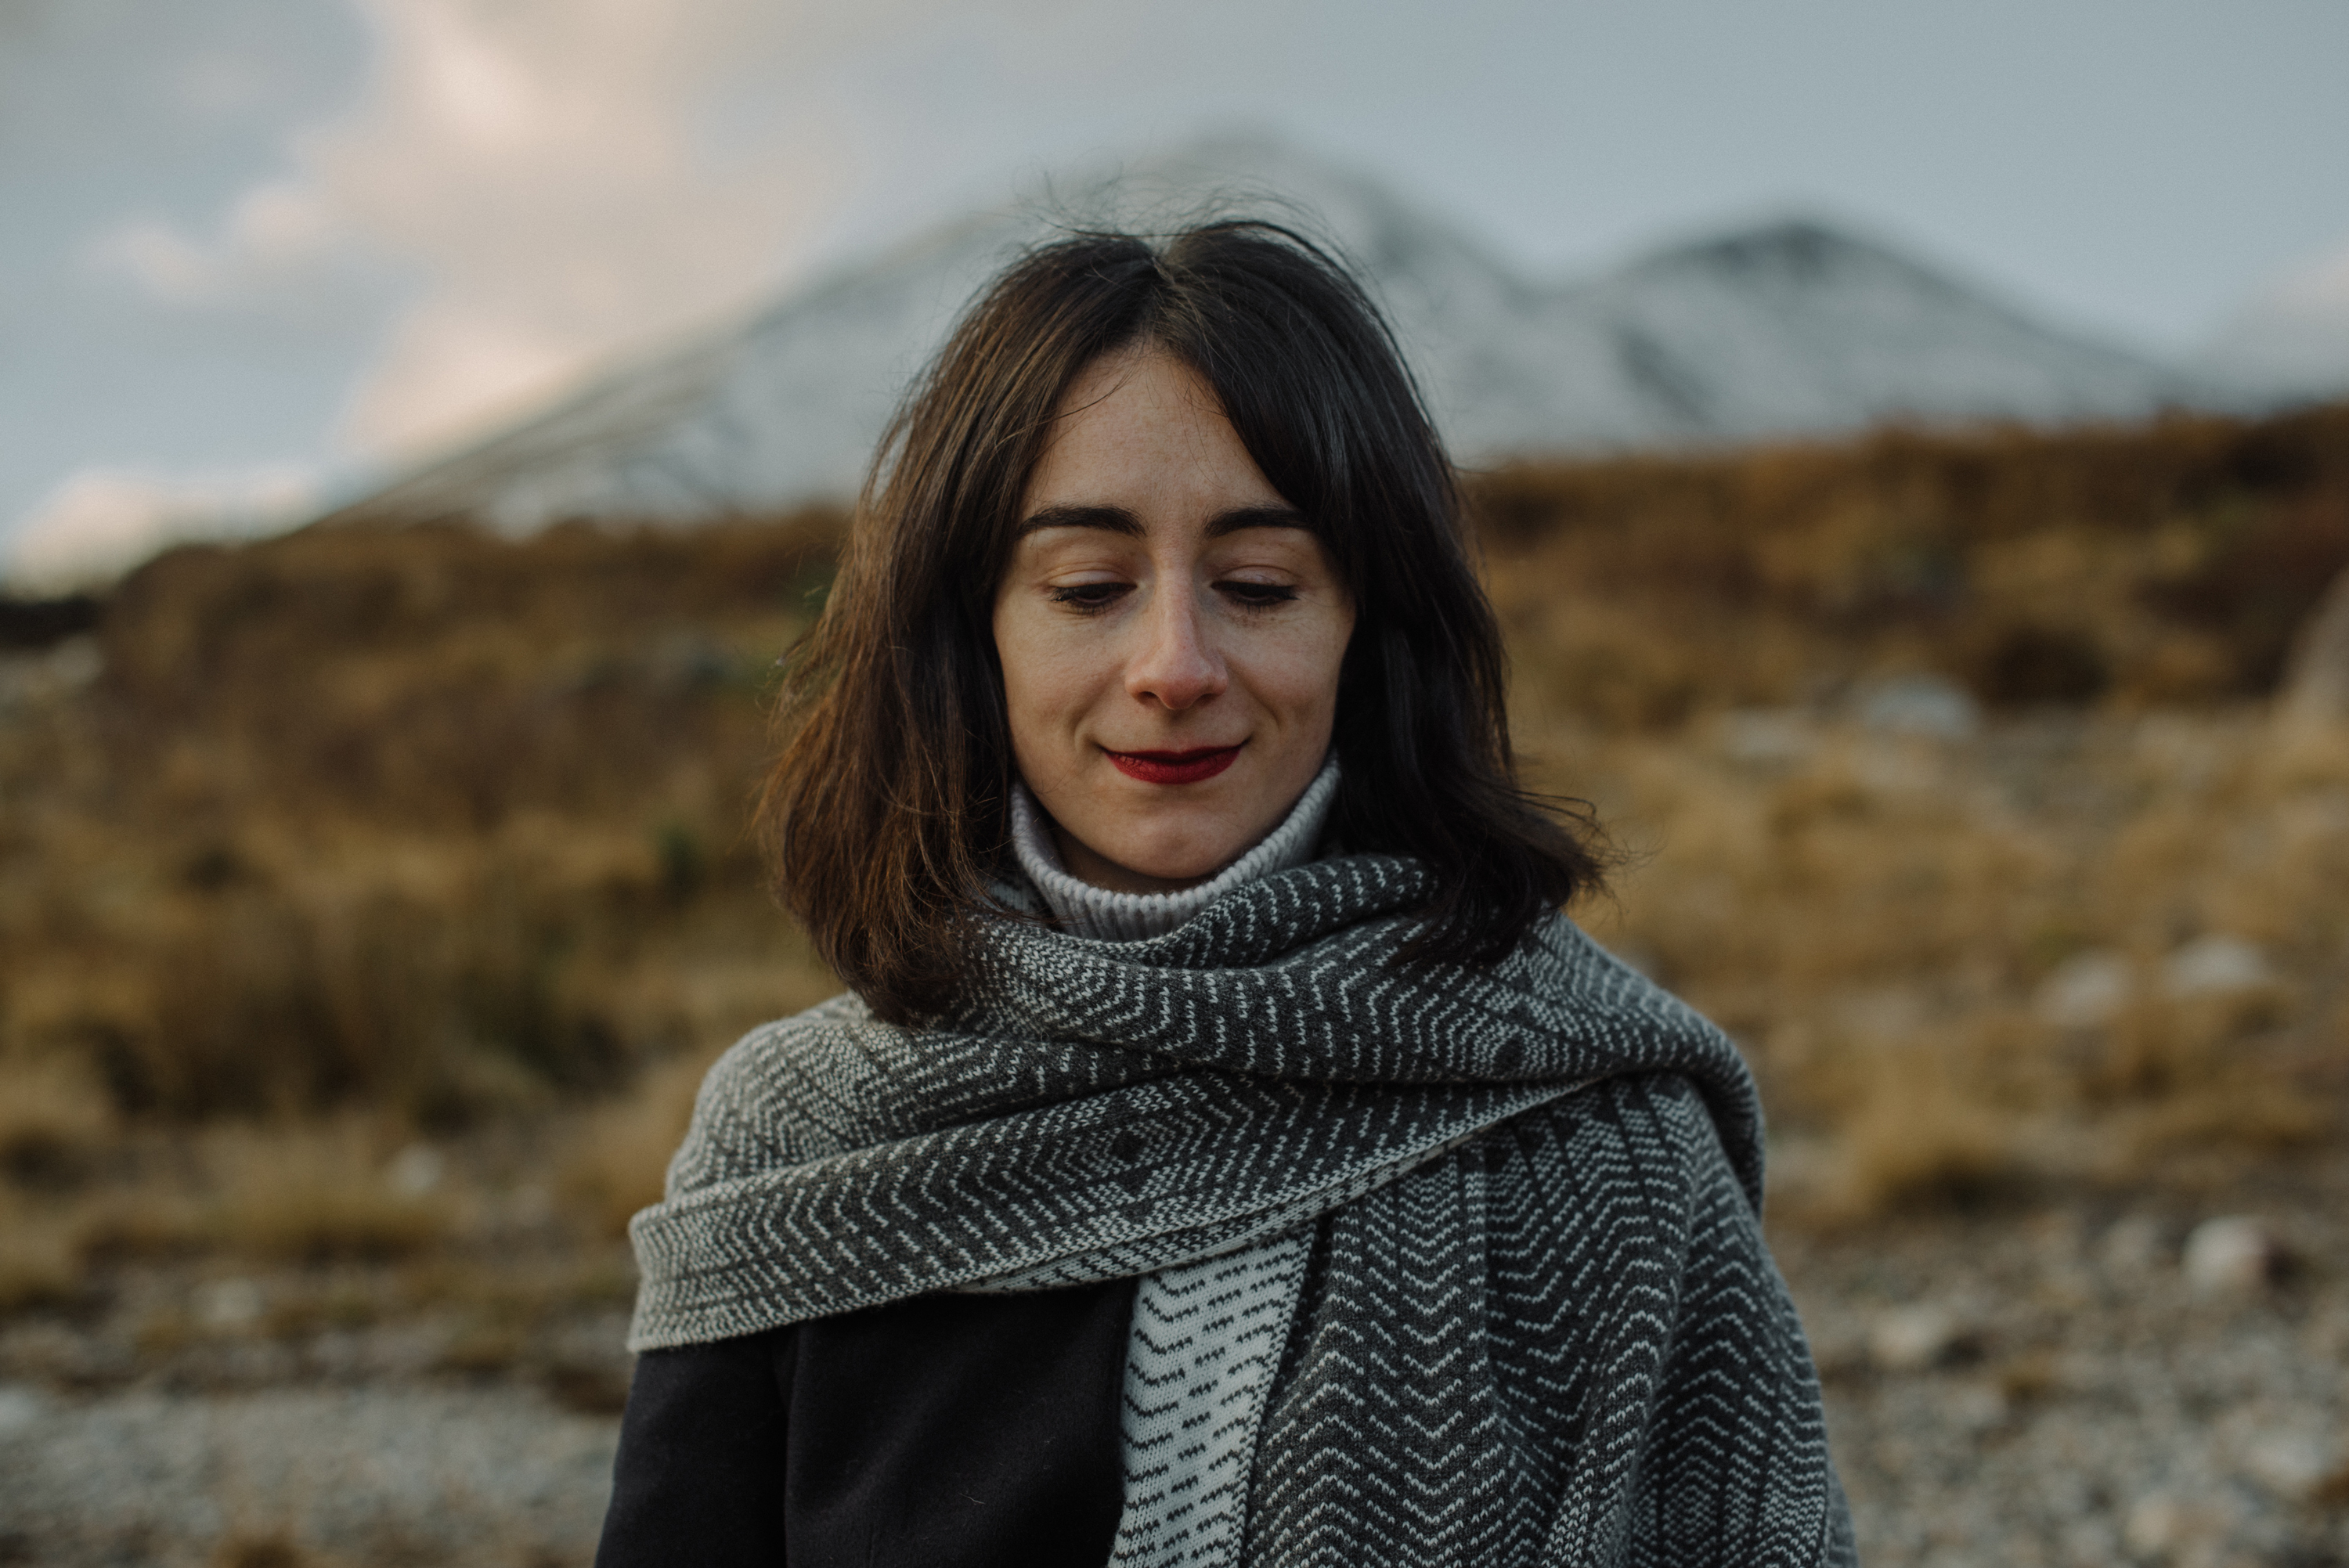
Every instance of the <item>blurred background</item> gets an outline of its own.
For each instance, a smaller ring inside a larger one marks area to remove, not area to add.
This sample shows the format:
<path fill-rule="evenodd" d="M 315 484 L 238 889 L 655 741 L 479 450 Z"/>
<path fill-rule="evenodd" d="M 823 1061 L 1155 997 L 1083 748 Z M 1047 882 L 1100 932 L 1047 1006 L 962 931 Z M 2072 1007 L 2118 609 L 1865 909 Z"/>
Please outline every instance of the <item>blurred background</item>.
<path fill-rule="evenodd" d="M 1771 1234 L 1815 1342 L 1865 1557 L 1873 1563 L 2349 1563 L 2349 12 L 2325 0 L 1896 7 L 1848 0 L 1406 5 L 578 0 L 0 0 L 0 1563 L 558 1563 L 590 1558 L 628 1364 L 626 1216 L 654 1198 L 702 1069 L 741 1029 L 826 995 L 834 984 L 763 893 L 744 832 L 776 660 L 820 609 L 861 469 L 891 405 L 981 278 L 1056 229 L 1244 211 L 1295 222 L 1348 254 L 1391 313 L 1468 480 L 1481 552 L 1513 646 L 1517 736 L 1536 783 L 1593 801 L 1626 861 L 1613 895 L 1576 912 L 1605 942 L 1733 1031 L 1773 1115 Z"/>

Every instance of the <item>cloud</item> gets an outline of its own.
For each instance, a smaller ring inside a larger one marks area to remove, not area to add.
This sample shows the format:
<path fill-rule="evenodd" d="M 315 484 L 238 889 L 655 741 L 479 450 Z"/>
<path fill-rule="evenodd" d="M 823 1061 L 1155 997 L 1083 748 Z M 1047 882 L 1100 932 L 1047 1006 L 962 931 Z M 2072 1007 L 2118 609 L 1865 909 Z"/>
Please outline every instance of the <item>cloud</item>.
<path fill-rule="evenodd" d="M 209 243 L 191 239 L 174 225 L 150 218 L 129 220 L 100 236 L 88 249 L 89 257 L 97 265 L 129 275 L 156 300 L 181 304 L 266 304 L 273 294 L 314 281 L 315 273 L 345 259 L 347 232 L 331 206 L 313 189 L 296 181 L 281 180 L 250 188 L 233 204 L 218 240 Z"/>
<path fill-rule="evenodd" d="M 375 35 L 370 79 L 356 105 L 296 139 L 293 172 L 244 191 L 207 238 L 149 219 L 105 235 L 91 256 L 160 299 L 184 305 L 270 308 L 328 285 L 338 270 L 398 268 L 413 290 L 351 394 L 340 432 L 347 454 L 398 459 L 449 441 L 556 387 L 601 358 L 750 302 L 775 282 L 792 249 L 849 190 L 853 168 L 819 84 L 825 63 L 944 0 L 879 0 L 846 20 L 836 8 L 753 0 L 356 0 Z"/>
<path fill-rule="evenodd" d="M 316 510 L 321 496 L 316 471 L 302 464 L 278 463 L 231 470 L 178 475 L 102 468 L 82 469 L 66 480 L 26 518 L 9 542 L 3 576 L 13 593 L 58 593 L 107 581 L 173 543 L 194 540 L 249 537 L 291 527 Z"/>

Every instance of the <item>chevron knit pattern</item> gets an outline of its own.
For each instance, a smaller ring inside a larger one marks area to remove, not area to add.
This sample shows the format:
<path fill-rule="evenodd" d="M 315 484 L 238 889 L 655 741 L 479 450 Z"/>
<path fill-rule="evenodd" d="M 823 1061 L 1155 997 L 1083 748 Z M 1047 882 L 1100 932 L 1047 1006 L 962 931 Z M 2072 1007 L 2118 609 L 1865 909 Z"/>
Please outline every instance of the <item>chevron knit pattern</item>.
<path fill-rule="evenodd" d="M 1849 1531 L 1827 1455 L 1816 1383 L 1798 1323 L 1761 1240 L 1759 1105 L 1733 1047 L 1712 1026 L 1557 917 L 1489 970 L 1391 963 L 1432 889 L 1423 869 L 1391 856 L 1348 856 L 1283 872 L 1227 894 L 1177 931 L 1148 941 L 1104 944 L 1008 921 L 985 928 L 965 1004 L 935 1029 L 886 1027 L 848 996 L 751 1033 L 711 1070 L 662 1202 L 631 1226 L 642 1274 L 633 1348 L 713 1341 L 936 1290 L 1032 1288 L 1204 1266 L 1211 1295 L 1221 1257 L 1293 1233 L 1303 1238 L 1301 1270 L 1270 1379 L 1256 1387 L 1252 1336 L 1225 1336 L 1216 1315 L 1264 1305 L 1244 1273 L 1230 1307 L 1203 1308 L 1200 1342 L 1186 1353 L 1175 1323 L 1150 1375 L 1227 1379 L 1238 1433 L 1255 1430 L 1254 1455 L 1214 1456 L 1191 1511 L 1152 1511 L 1187 1542 L 1120 1541 L 1141 1562 L 1234 1561 L 1248 1564 L 1805 1564 L 1850 1562 Z"/>

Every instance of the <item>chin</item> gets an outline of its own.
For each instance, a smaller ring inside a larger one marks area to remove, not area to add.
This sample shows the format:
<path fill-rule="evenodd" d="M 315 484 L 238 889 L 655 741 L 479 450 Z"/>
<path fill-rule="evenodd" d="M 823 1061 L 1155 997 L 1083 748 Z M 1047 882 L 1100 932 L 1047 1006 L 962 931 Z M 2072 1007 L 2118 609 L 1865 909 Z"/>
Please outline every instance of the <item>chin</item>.
<path fill-rule="evenodd" d="M 1130 871 L 1158 880 L 1173 882 L 1197 881 L 1211 877 L 1238 857 L 1246 847 L 1226 833 L 1205 834 L 1177 830 L 1163 834 L 1140 834 L 1118 850 L 1107 851 L 1107 857 Z"/>

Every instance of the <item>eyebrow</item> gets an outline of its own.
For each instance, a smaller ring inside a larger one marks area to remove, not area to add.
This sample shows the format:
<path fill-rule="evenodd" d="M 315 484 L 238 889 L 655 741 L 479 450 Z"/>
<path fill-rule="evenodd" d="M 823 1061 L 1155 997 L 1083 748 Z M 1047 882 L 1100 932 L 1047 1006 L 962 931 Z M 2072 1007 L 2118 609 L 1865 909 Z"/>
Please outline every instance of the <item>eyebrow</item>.
<path fill-rule="evenodd" d="M 1139 538 L 1146 531 L 1140 517 L 1125 508 L 1102 505 L 1059 505 L 1043 508 L 1024 520 L 1014 531 L 1015 540 L 1044 529 L 1063 527 L 1098 530 Z M 1284 505 L 1233 508 L 1212 516 L 1206 528 L 1206 536 L 1214 538 L 1253 528 L 1287 528 L 1306 530 L 1309 527 L 1303 514 Z"/>

